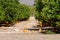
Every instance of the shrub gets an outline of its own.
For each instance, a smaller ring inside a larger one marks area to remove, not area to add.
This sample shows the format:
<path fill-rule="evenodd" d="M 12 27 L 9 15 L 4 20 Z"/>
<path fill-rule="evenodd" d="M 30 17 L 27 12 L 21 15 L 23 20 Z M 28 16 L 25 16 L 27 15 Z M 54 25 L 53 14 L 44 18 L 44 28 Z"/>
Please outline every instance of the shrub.
<path fill-rule="evenodd" d="M 0 9 L 0 22 L 4 20 L 5 18 L 5 12 L 2 8 L 1 6 Z"/>
<path fill-rule="evenodd" d="M 12 22 L 12 23 L 18 20 L 27 19 L 29 18 L 29 13 L 30 15 L 29 11 L 30 11 L 29 7 L 23 4 L 21 4 L 17 1 L 19 0 L 0 0 L 0 4 L 1 6 L 0 11 L 1 15 L 0 16 L 1 16 L 0 21 L 3 21 Z"/>
<path fill-rule="evenodd" d="M 60 0 L 40 0 L 42 1 L 36 0 L 39 1 L 35 3 L 38 5 L 35 5 L 37 11 L 36 15 L 36 19 L 37 19 L 43 22 L 45 25 L 46 27 L 46 22 L 48 26 L 53 26 L 54 27 L 59 26 L 60 28 L 59 23 L 60 25 Z M 42 5 L 43 5 L 44 5 L 43 7 Z M 42 7 L 41 9 L 41 5 Z M 43 4 L 41 4 L 41 3 L 42 3 Z M 38 6 L 38 7 L 37 8 L 37 6 Z M 40 10 L 41 10 L 41 11 L 40 12 Z"/>

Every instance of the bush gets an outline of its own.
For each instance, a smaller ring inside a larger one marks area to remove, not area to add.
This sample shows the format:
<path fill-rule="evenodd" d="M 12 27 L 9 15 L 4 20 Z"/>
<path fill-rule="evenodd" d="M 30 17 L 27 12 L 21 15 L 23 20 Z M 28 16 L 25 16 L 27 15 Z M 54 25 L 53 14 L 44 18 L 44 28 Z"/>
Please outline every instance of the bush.
<path fill-rule="evenodd" d="M 55 27 L 59 26 L 59 29 L 60 27 L 59 23 L 60 25 L 60 0 L 40 0 L 42 1 L 37 0 L 35 6 L 35 7 L 37 11 L 35 18 L 36 16 L 36 20 L 37 18 L 40 22 L 41 20 L 45 25 L 45 27 L 47 23 L 47 26 L 51 26 Z M 43 5 L 44 5 L 43 7 L 42 5 Z M 41 5 L 42 7 L 41 9 Z M 42 3 L 43 4 L 41 4 L 41 3 Z M 36 6 L 36 4 L 37 4 L 37 5 Z M 37 6 L 38 6 L 38 7 L 37 8 Z M 41 11 L 40 12 L 40 10 L 41 10 Z"/>
<path fill-rule="evenodd" d="M 21 4 L 17 1 L 19 0 L 0 0 L 0 15 L 1 13 L 0 18 L 0 23 L 2 21 L 11 22 L 12 23 L 18 20 L 26 19 L 26 21 L 29 17 L 29 13 L 30 15 L 29 11 L 30 11 L 29 7 L 23 4 Z"/>
<path fill-rule="evenodd" d="M 1 6 L 0 9 L 0 22 L 4 20 L 5 18 L 5 12 L 2 8 Z"/>

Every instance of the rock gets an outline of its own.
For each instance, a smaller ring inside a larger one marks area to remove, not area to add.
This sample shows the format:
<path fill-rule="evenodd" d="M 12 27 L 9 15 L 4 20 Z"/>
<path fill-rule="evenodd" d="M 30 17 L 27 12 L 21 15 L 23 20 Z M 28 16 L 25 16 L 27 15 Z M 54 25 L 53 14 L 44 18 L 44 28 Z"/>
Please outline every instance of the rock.
<path fill-rule="evenodd" d="M 20 31 L 18 29 L 14 29 L 14 31 Z"/>
<path fill-rule="evenodd" d="M 28 21 L 26 25 L 24 26 L 27 28 L 29 28 L 36 27 L 38 23 L 37 22 L 35 18 L 36 17 L 31 16 Z"/>

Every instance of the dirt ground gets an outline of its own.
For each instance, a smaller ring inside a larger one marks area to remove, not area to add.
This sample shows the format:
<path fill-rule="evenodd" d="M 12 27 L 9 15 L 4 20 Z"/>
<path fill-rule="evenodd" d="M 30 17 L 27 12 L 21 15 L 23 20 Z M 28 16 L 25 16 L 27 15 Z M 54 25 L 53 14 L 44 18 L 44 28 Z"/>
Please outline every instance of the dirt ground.
<path fill-rule="evenodd" d="M 42 34 L 38 32 L 23 32 L 23 30 L 24 26 L 26 28 L 30 28 L 37 25 L 37 23 L 34 17 L 31 17 L 28 21 L 24 21 L 17 23 L 11 27 L 0 27 L 0 40 L 60 40 L 60 34 L 53 34 L 47 35 L 49 34 L 45 35 L 47 34 Z"/>
<path fill-rule="evenodd" d="M 43 34 L 33 34 L 21 33 L 0 33 L 0 40 L 60 40 L 60 34 L 52 34 L 48 35 L 47 33 L 47 35 Z"/>
<path fill-rule="evenodd" d="M 36 22 L 35 17 L 30 17 L 29 20 L 25 21 L 23 21 L 16 23 L 11 27 L 0 27 L 0 32 L 20 32 L 25 28 L 32 28 L 32 27 L 37 25 L 37 20 Z"/>

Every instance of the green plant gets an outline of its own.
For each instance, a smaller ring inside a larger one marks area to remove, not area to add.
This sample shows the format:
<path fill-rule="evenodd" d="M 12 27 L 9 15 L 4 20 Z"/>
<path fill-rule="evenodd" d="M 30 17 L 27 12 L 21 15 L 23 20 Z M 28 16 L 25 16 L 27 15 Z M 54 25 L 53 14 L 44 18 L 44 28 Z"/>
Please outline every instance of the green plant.
<path fill-rule="evenodd" d="M 35 7 L 36 11 L 41 12 L 43 7 L 44 7 L 44 3 L 43 5 L 42 0 L 35 0 L 35 4 L 34 5 L 36 8 Z"/>
<path fill-rule="evenodd" d="M 28 19 L 30 15 L 30 11 L 29 7 L 23 4 L 21 4 L 17 1 L 19 0 L 0 0 L 0 15 L 1 13 L 0 17 L 1 15 L 0 19 L 0 23 L 2 21 L 11 22 L 12 23 L 18 20 L 26 19 L 27 20 Z"/>
<path fill-rule="evenodd" d="M 44 25 L 45 23 L 45 27 L 47 22 L 48 25 L 46 26 L 51 26 L 56 27 L 56 25 L 58 25 L 56 22 L 60 22 L 60 0 L 40 0 L 42 1 L 38 0 L 36 2 L 37 5 L 35 5 L 36 7 L 35 7 L 37 11 L 36 16 L 35 16 L 37 20 L 38 18 L 38 20 L 43 22 Z M 43 7 L 42 5 L 43 5 L 44 5 Z M 41 9 L 41 5 L 42 7 Z M 43 4 L 41 4 L 41 3 L 42 3 Z M 38 6 L 39 7 L 37 7 L 37 6 Z M 38 8 L 39 8 L 39 9 L 38 10 Z M 41 11 L 40 12 L 40 10 L 41 10 Z M 59 24 L 60 24 L 60 23 L 59 23 Z M 60 27 L 60 26 L 59 26 L 59 27 Z"/>
<path fill-rule="evenodd" d="M 5 12 L 2 8 L 1 6 L 0 9 L 0 22 L 4 20 L 5 18 Z"/>
<path fill-rule="evenodd" d="M 55 32 L 49 31 L 48 31 L 43 34 L 55 34 Z"/>

